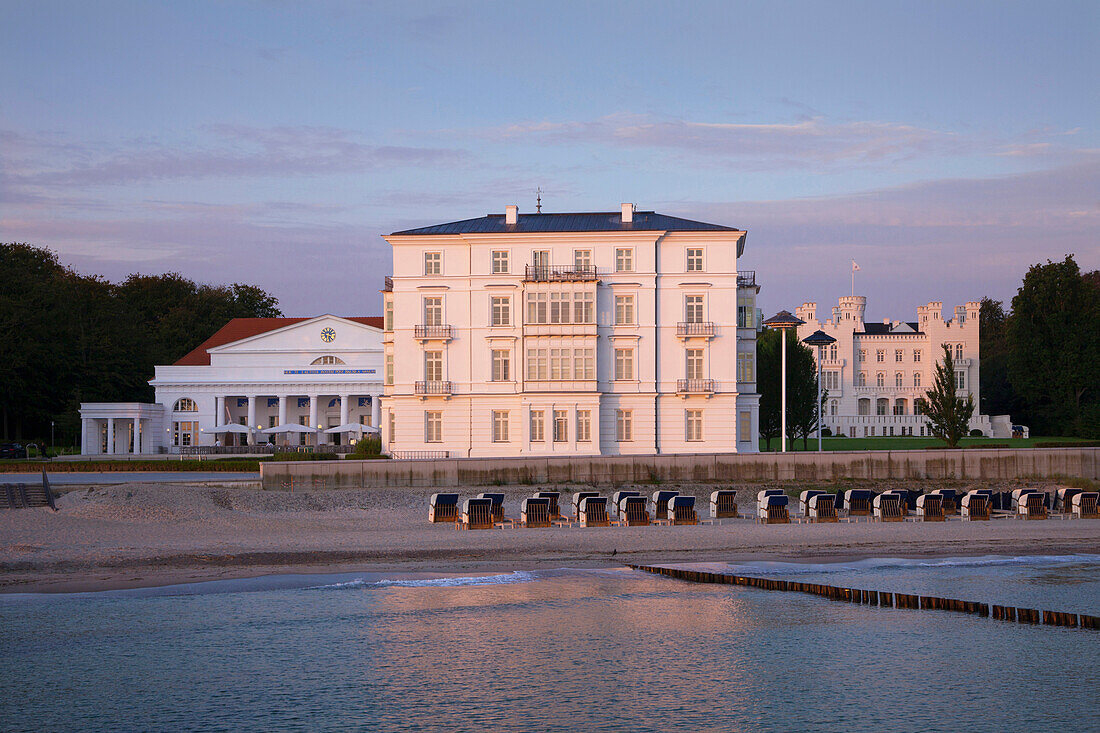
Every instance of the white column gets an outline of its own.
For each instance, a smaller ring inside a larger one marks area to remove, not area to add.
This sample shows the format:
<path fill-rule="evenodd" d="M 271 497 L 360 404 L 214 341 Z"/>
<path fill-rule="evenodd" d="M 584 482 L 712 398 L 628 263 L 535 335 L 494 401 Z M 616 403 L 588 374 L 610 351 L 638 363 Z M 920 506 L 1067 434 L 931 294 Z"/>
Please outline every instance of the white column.
<path fill-rule="evenodd" d="M 140 422 L 140 418 L 135 417 L 133 420 L 133 454 L 141 454 L 141 441 Z"/>
<path fill-rule="evenodd" d="M 781 341 L 781 451 L 786 453 L 786 346 L 786 329 L 780 328 Z"/>
<path fill-rule="evenodd" d="M 92 419 L 86 418 L 82 418 L 81 423 L 82 427 L 81 436 L 81 455 L 88 455 L 89 433 L 93 423 Z"/>
<path fill-rule="evenodd" d="M 349 423 L 350 419 L 349 415 L 350 411 L 350 395 L 342 394 L 340 397 L 340 424 L 343 425 Z"/>
<path fill-rule="evenodd" d="M 278 395 L 278 425 L 284 425 L 287 421 L 287 395 Z"/>
<path fill-rule="evenodd" d="M 381 394 L 373 394 L 371 397 L 371 426 L 381 429 L 382 425 L 381 424 Z"/>
<path fill-rule="evenodd" d="M 251 395 L 246 397 L 248 402 L 247 409 L 247 423 L 250 430 L 254 430 L 256 423 L 256 418 L 257 396 Z M 253 432 L 249 432 L 249 444 L 255 445 L 257 441 L 257 435 Z"/>
<path fill-rule="evenodd" d="M 107 418 L 107 444 L 106 449 L 108 454 L 114 454 L 115 430 L 114 418 Z"/>
<path fill-rule="evenodd" d="M 318 422 L 318 402 L 319 396 L 315 394 L 308 395 L 309 401 L 309 427 L 316 429 Z M 314 444 L 319 444 L 320 440 L 320 436 L 316 434 Z"/>
<path fill-rule="evenodd" d="M 225 409 L 225 396 L 215 396 L 215 417 L 214 426 L 220 426 L 228 422 Z"/>

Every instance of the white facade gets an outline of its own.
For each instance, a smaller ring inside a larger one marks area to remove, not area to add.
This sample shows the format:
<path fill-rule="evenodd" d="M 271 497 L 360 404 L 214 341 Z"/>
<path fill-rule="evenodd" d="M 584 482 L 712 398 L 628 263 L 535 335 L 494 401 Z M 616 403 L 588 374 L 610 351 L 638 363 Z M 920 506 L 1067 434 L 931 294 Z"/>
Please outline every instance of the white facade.
<path fill-rule="evenodd" d="M 185 447 L 270 442 L 289 445 L 339 443 L 349 436 L 320 432 L 333 427 L 352 423 L 379 426 L 383 350 L 381 329 L 362 321 L 327 315 L 306 319 L 237 319 L 177 364 L 155 367 L 155 405 L 89 403 L 81 405 L 83 454 L 103 454 L 176 452 Z M 263 435 L 259 430 L 290 423 L 311 427 L 314 433 Z M 251 427 L 251 434 L 212 431 L 229 423 Z M 135 446 L 132 435 L 138 433 L 141 442 Z"/>
<path fill-rule="evenodd" d="M 396 233 L 385 238 L 393 248 L 394 276 L 384 292 L 386 367 L 382 428 L 384 447 L 396 456 L 605 455 L 756 451 L 758 400 L 755 383 L 756 287 L 753 278 L 738 275 L 738 258 L 744 246 L 745 231 L 642 212 L 625 203 L 619 212 L 600 214 L 519 214 L 515 207 L 500 215 Z M 738 329 L 739 306 L 746 327 Z"/>
<path fill-rule="evenodd" d="M 823 323 L 818 320 L 817 303 L 807 302 L 796 309 L 796 315 L 806 323 L 797 329 L 800 340 L 820 329 L 838 341 L 824 349 L 822 367 L 822 387 L 828 391 L 823 424 L 836 435 L 859 437 L 903 435 L 928 436 L 928 420 L 919 413 L 916 401 L 932 386 L 936 364 L 943 358 L 943 344 L 952 348 L 958 396 L 972 395 L 976 407 L 979 403 L 979 302 L 972 301 L 955 308 L 953 317 L 945 320 L 942 315 L 943 302 L 932 302 L 919 307 L 915 323 L 886 320 L 880 323 L 864 323 L 866 297 L 845 295 Z M 980 429 L 987 437 L 993 434 L 990 418 L 975 410 L 969 429 Z M 816 361 L 819 349 L 812 348 Z"/>

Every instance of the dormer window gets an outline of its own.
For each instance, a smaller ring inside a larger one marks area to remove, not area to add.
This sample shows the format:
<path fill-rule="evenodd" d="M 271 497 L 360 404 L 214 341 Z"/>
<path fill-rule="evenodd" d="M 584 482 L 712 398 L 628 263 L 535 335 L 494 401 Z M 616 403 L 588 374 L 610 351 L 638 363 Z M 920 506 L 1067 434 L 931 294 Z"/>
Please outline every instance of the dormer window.
<path fill-rule="evenodd" d="M 338 357 L 333 355 L 324 355 L 314 359 L 311 363 L 311 365 L 345 365 L 344 361 Z"/>

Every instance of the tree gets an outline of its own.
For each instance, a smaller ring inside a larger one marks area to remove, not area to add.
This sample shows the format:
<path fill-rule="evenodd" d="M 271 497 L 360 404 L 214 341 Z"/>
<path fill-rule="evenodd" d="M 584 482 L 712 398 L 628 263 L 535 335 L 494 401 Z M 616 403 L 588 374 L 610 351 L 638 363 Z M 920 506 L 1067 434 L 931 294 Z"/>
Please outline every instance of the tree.
<path fill-rule="evenodd" d="M 794 330 L 788 330 L 787 336 L 787 438 L 792 442 L 800 436 L 806 449 L 809 436 L 815 432 L 817 424 L 817 370 L 812 351 L 799 340 Z M 781 435 L 780 405 L 781 401 L 780 373 L 781 369 L 781 334 L 780 330 L 766 329 L 757 336 L 757 387 L 761 396 L 759 421 L 761 437 L 769 448 L 772 439 Z"/>
<path fill-rule="evenodd" d="M 944 359 L 936 365 L 932 387 L 928 390 L 923 398 L 918 398 L 921 411 L 928 419 L 930 432 L 934 436 L 944 440 L 950 448 L 956 447 L 962 437 L 967 436 L 969 422 L 974 410 L 973 397 L 969 393 L 965 399 L 957 396 L 956 376 L 950 347 L 944 344 Z"/>
<path fill-rule="evenodd" d="M 756 369 L 757 389 L 760 394 L 759 419 L 760 438 L 765 442 L 765 450 L 770 449 L 772 439 L 780 437 L 780 363 L 780 331 L 766 329 L 758 334 Z"/>
<path fill-rule="evenodd" d="M 1008 372 L 1009 351 L 1007 333 L 1011 314 L 1006 312 L 1002 302 L 986 297 L 981 302 L 979 318 L 980 390 L 982 402 L 980 411 L 984 414 L 995 415 L 1019 413 L 1020 402 L 1009 381 Z"/>
<path fill-rule="evenodd" d="M 1094 273 L 1082 274 L 1071 255 L 1061 261 L 1035 265 L 1030 268 L 1012 302 L 1012 314 L 1007 327 L 1008 376 L 1024 407 L 1022 416 L 1036 433 L 1045 435 L 1074 434 L 1088 437 L 1100 435 L 1100 331 L 1097 325 L 1100 313 L 1100 277 Z"/>

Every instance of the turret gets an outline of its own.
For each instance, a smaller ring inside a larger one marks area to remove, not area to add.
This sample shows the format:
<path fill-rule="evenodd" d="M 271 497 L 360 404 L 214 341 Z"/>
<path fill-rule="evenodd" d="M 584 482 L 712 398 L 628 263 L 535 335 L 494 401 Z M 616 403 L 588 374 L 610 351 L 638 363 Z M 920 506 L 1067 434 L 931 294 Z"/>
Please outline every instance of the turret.
<path fill-rule="evenodd" d="M 816 302 L 805 302 L 796 308 L 795 315 L 807 323 L 811 323 L 816 322 Z"/>
<path fill-rule="evenodd" d="M 866 296 L 842 296 L 839 300 L 839 313 L 837 323 L 852 323 L 855 331 L 863 331 L 864 316 L 866 304 Z"/>
<path fill-rule="evenodd" d="M 924 306 L 918 306 L 918 323 L 922 331 L 926 330 L 929 325 L 931 320 L 942 320 L 942 311 L 943 305 L 942 301 L 933 301 Z"/>

